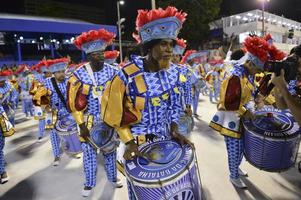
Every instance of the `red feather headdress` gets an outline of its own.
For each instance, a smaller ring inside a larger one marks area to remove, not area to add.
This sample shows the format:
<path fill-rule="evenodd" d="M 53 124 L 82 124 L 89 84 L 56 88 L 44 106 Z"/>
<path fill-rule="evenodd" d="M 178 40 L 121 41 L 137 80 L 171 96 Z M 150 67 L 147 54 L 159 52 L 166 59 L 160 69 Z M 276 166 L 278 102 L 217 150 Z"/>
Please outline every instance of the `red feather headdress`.
<path fill-rule="evenodd" d="M 89 32 L 85 32 L 83 33 L 75 39 L 74 44 L 78 47 L 76 48 L 81 49 L 82 45 L 88 42 L 94 41 L 97 40 L 102 40 L 108 45 L 110 45 L 113 41 L 116 35 L 115 34 L 104 29 L 99 29 L 101 30 L 90 30 Z"/>
<path fill-rule="evenodd" d="M 0 72 L 0 76 L 5 77 L 13 75 L 13 72 L 9 69 L 1 71 Z"/>
<path fill-rule="evenodd" d="M 187 40 L 181 39 L 177 39 L 176 41 L 177 45 L 185 49 L 186 49 L 187 46 L 186 41 Z"/>
<path fill-rule="evenodd" d="M 269 59 L 269 54 L 268 56 L 270 46 L 266 40 L 262 38 L 255 36 L 251 37 L 247 37 L 244 42 L 244 46 L 247 50 L 250 53 L 254 56 L 258 58 L 261 62 L 266 63 Z"/>
<path fill-rule="evenodd" d="M 198 53 L 197 52 L 196 50 L 187 50 L 184 55 L 181 61 L 181 64 L 183 64 L 187 62 L 188 57 L 194 53 Z"/>
<path fill-rule="evenodd" d="M 119 55 L 119 51 L 115 50 L 113 51 L 105 51 L 104 54 L 104 58 L 107 59 L 114 59 L 118 57 Z"/>
<path fill-rule="evenodd" d="M 136 19 L 136 30 L 139 31 L 141 27 L 148 23 L 158 19 L 170 17 L 175 17 L 183 24 L 186 19 L 187 14 L 184 12 L 180 11 L 179 12 L 177 8 L 170 6 L 169 5 L 166 9 L 158 8 L 159 9 L 145 10 L 138 10 L 138 15 Z"/>
<path fill-rule="evenodd" d="M 61 59 L 57 59 L 47 60 L 45 62 L 46 66 L 48 66 L 48 67 L 55 64 L 65 62 L 63 63 L 68 63 L 71 61 L 67 58 L 59 58 Z"/>

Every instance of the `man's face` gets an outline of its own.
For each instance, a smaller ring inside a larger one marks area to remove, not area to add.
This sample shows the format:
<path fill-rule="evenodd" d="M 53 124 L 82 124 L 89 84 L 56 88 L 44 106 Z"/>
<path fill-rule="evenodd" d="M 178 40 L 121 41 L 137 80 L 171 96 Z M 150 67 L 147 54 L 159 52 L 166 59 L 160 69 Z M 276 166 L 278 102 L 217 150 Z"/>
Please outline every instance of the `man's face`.
<path fill-rule="evenodd" d="M 52 76 L 52 73 L 50 72 L 44 72 L 46 78 L 48 78 Z"/>
<path fill-rule="evenodd" d="M 95 51 L 97 52 L 93 52 L 89 54 L 87 58 L 88 58 L 89 62 L 93 65 L 91 66 L 98 66 L 96 67 L 103 66 L 104 60 L 104 53 L 101 51 Z"/>
<path fill-rule="evenodd" d="M 55 72 L 54 75 L 55 79 L 59 82 L 60 82 L 64 81 L 65 77 L 65 71 L 63 70 L 61 71 Z"/>
<path fill-rule="evenodd" d="M 158 62 L 161 69 L 166 68 L 168 68 L 173 55 L 173 48 L 174 44 L 173 40 L 169 39 L 162 39 L 161 41 L 152 48 L 151 53 L 152 58 Z"/>

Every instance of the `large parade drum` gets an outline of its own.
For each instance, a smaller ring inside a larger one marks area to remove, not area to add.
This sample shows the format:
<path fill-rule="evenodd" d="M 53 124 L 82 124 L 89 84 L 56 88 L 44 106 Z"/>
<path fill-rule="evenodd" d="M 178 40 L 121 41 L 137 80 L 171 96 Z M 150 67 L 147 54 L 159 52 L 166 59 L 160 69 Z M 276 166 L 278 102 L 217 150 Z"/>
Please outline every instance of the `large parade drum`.
<path fill-rule="evenodd" d="M 138 157 L 133 160 L 126 161 L 125 168 L 128 181 L 130 185 L 130 190 L 137 200 L 141 200 L 145 199 L 150 200 L 201 200 L 201 189 L 200 176 L 194 150 L 189 146 L 185 144 L 182 148 L 178 143 L 168 140 L 156 142 L 142 146 L 139 150 L 143 153 L 144 157 Z"/>
<path fill-rule="evenodd" d="M 75 155 L 82 152 L 81 144 L 78 137 L 78 132 L 77 125 L 74 119 L 69 115 L 67 115 L 58 120 L 56 124 L 55 123 L 55 128 L 58 134 L 62 141 L 63 150 L 68 154 L 71 155 Z"/>
<path fill-rule="evenodd" d="M 44 113 L 41 107 L 39 106 L 34 106 L 34 119 L 37 120 L 44 119 L 45 117 Z"/>
<path fill-rule="evenodd" d="M 184 114 L 180 117 L 179 122 L 178 129 L 179 133 L 185 136 L 188 136 L 191 132 L 192 131 L 194 126 L 194 122 L 193 117 L 186 114 Z"/>
<path fill-rule="evenodd" d="M 115 151 L 119 144 L 119 140 L 117 139 L 117 135 L 113 128 L 110 127 L 105 124 L 106 123 L 101 122 L 100 123 L 96 123 L 92 128 L 90 132 L 90 142 L 94 147 L 98 149 L 104 153 L 109 153 L 113 151 Z"/>
<path fill-rule="evenodd" d="M 244 121 L 243 123 L 245 131 L 244 134 L 244 153 L 247 160 L 253 165 L 258 168 L 266 171 L 275 172 L 285 171 L 294 165 L 296 161 L 300 140 L 300 129 L 297 123 L 289 111 L 282 111 L 271 108 L 272 109 L 266 109 L 260 110 L 255 112 L 256 119 L 251 121 Z"/>

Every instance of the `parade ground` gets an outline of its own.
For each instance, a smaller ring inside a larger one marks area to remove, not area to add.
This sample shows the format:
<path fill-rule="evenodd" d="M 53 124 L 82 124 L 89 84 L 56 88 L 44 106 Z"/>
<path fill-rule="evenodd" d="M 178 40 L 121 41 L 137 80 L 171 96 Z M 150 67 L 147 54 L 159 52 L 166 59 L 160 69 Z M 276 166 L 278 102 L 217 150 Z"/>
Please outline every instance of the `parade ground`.
<path fill-rule="evenodd" d="M 83 187 L 83 180 L 82 159 L 72 159 L 65 155 L 62 157 L 60 165 L 57 168 L 52 166 L 53 159 L 49 137 L 47 135 L 39 144 L 37 141 L 37 132 L 38 130 L 37 121 L 26 119 L 23 113 L 19 110 L 16 116 L 16 124 L 17 133 L 12 137 L 6 139 L 5 156 L 7 164 L 7 171 L 10 177 L 9 182 L 0 186 L 0 200 L 77 200 L 84 199 L 81 195 L 81 191 Z M 216 110 L 216 104 L 211 104 L 207 97 L 202 96 L 199 103 L 199 117 L 195 119 L 195 127 L 191 137 L 196 147 L 202 184 L 202 190 L 206 200 L 272 200 L 301 200 L 301 175 L 295 167 L 285 172 L 279 173 L 270 173 L 262 171 L 254 167 L 244 160 L 241 167 L 248 172 L 249 177 L 243 179 L 248 187 L 247 190 L 236 189 L 230 182 L 228 176 L 228 171 L 226 149 L 223 137 L 209 128 L 208 124 Z M 99 155 L 99 161 L 97 179 L 97 186 L 94 188 L 93 193 L 88 199 L 99 200 L 124 200 L 128 199 L 126 183 L 125 178 L 119 174 L 123 181 L 124 186 L 120 189 L 114 189 L 107 180 L 104 169 L 102 155 Z M 300 149 L 298 159 L 301 160 Z"/>

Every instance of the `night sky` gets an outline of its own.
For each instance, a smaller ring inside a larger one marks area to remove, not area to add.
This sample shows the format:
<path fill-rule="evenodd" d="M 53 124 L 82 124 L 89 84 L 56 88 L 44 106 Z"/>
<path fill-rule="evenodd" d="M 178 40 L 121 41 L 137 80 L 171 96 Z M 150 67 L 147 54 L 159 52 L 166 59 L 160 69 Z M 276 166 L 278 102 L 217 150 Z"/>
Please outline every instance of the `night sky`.
<path fill-rule="evenodd" d="M 266 6 L 268 11 L 274 13 L 278 15 L 283 15 L 288 18 L 296 20 L 301 22 L 301 0 L 271 0 Z M 261 7 L 261 3 L 257 0 L 223 0 L 221 7 L 220 16 L 226 16 L 258 8 L 259 10 Z M 65 2 L 70 3 L 70 2 L 90 6 L 96 7 L 105 8 L 106 12 L 106 22 L 109 24 L 116 24 L 117 19 L 116 8 L 116 0 L 53 0 L 56 1 L 61 1 Z M 125 0 L 125 5 L 121 7 L 121 11 L 122 17 L 127 18 L 126 25 L 130 24 L 134 24 L 135 18 L 137 14 L 137 9 L 146 8 L 150 8 L 150 4 L 151 0 Z M 23 9 L 17 6 L 21 5 L 24 0 L 11 0 L 9 1 L 5 1 L 0 8 L 0 12 L 11 13 L 17 13 L 22 14 Z"/>

